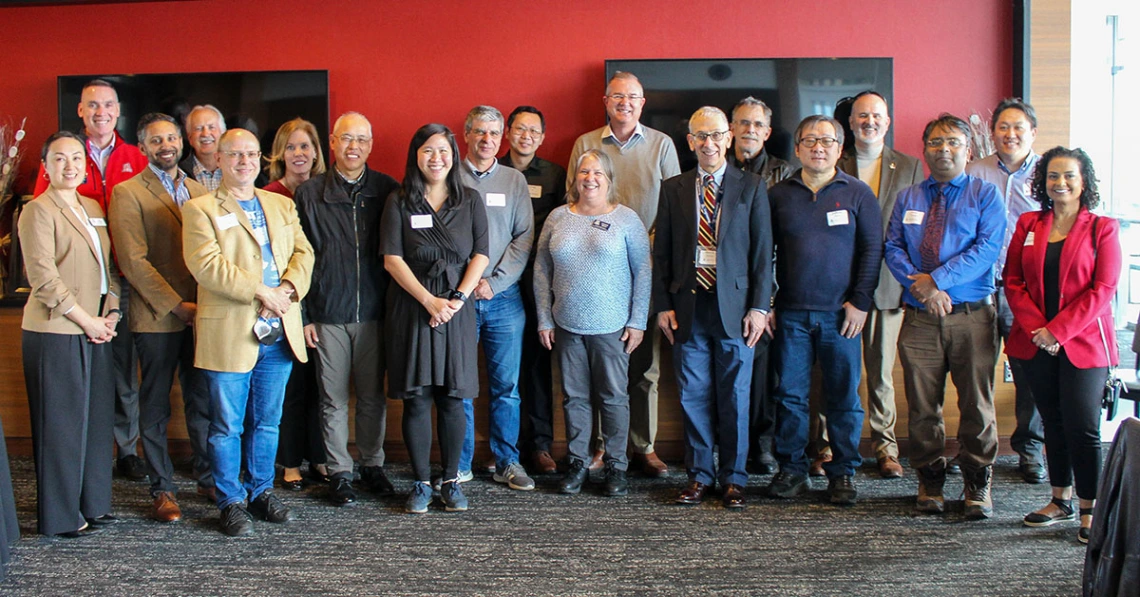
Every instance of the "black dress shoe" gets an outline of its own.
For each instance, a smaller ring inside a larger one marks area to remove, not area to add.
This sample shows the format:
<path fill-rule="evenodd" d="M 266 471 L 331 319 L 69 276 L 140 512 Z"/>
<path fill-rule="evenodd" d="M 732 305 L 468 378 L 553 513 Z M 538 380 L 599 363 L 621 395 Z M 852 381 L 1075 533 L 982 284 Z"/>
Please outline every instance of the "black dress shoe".
<path fill-rule="evenodd" d="M 119 523 L 120 519 L 110 514 L 105 514 L 101 516 L 92 518 L 85 518 L 89 525 L 96 526 L 107 526 Z"/>
<path fill-rule="evenodd" d="M 961 475 L 961 467 L 959 459 L 956 455 L 947 464 L 945 468 L 945 473 L 951 475 Z"/>
<path fill-rule="evenodd" d="M 233 537 L 249 535 L 253 532 L 253 524 L 250 515 L 239 501 L 226 506 L 221 512 L 220 517 L 220 525 L 222 532 L 229 536 Z"/>
<path fill-rule="evenodd" d="M 675 503 L 685 505 L 695 505 L 700 504 L 703 500 L 705 495 L 709 489 L 708 485 L 695 481 L 691 481 L 678 495 L 675 499 Z"/>
<path fill-rule="evenodd" d="M 382 467 L 378 466 L 365 466 L 360 469 L 361 483 L 367 490 L 380 495 L 389 495 L 395 492 L 394 487 L 386 475 Z"/>
<path fill-rule="evenodd" d="M 604 494 L 611 497 L 620 496 L 624 496 L 628 494 L 628 484 L 626 471 L 616 469 L 611 465 L 606 467 L 605 475 Z"/>
<path fill-rule="evenodd" d="M 147 480 L 148 477 L 146 464 L 136 455 L 129 455 L 118 459 L 116 466 L 118 474 L 133 481 L 139 482 Z"/>
<path fill-rule="evenodd" d="M 764 451 L 760 453 L 748 462 L 747 469 L 749 473 L 761 475 L 774 474 L 778 469 L 778 464 L 771 452 Z"/>
<path fill-rule="evenodd" d="M 266 490 L 250 502 L 248 510 L 252 514 L 272 523 L 287 523 L 294 519 L 292 512 L 271 490 Z"/>
<path fill-rule="evenodd" d="M 1045 468 L 1041 463 L 1033 462 L 1022 462 L 1019 466 L 1019 470 L 1025 483 L 1032 484 L 1042 484 L 1046 479 L 1046 473 Z"/>
<path fill-rule="evenodd" d="M 329 498 L 332 503 L 339 506 L 347 506 L 355 504 L 357 497 L 356 493 L 348 479 L 338 477 L 332 481 L 332 485 L 329 491 Z"/>
<path fill-rule="evenodd" d="M 580 492 L 582 487 L 589 475 L 589 471 L 585 463 L 576 459 L 571 459 L 567 472 L 559 484 L 559 492 L 565 494 L 576 494 Z"/>
<path fill-rule="evenodd" d="M 723 490 L 722 500 L 724 507 L 731 509 L 743 509 L 746 505 L 746 499 L 743 491 L 743 487 L 734 484 L 730 484 Z"/>
<path fill-rule="evenodd" d="M 103 528 L 95 525 L 88 524 L 87 526 L 79 530 L 57 534 L 56 537 L 71 539 L 85 537 L 103 532 Z"/>
<path fill-rule="evenodd" d="M 304 482 L 302 479 L 290 480 L 286 480 L 282 479 L 281 483 L 281 487 L 286 490 L 291 491 L 298 492 L 304 490 Z"/>

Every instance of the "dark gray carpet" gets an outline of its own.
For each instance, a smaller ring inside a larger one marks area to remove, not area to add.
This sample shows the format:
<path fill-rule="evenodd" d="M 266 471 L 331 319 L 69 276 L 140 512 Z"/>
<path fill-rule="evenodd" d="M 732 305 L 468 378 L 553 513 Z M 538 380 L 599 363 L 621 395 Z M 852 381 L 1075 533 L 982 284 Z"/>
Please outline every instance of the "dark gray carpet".
<path fill-rule="evenodd" d="M 184 521 L 169 526 L 150 521 L 146 485 L 116 479 L 113 508 L 125 521 L 96 536 L 72 540 L 44 538 L 34 534 L 34 479 L 30 458 L 13 459 L 13 478 L 23 534 L 0 590 L 3 595 L 617 595 L 1078 595 L 1084 548 L 1076 544 L 1076 522 L 1038 530 L 1020 526 L 1021 516 L 1047 502 L 1048 486 L 1026 486 L 1015 473 L 1015 458 L 1001 458 L 995 484 L 996 517 L 983 522 L 964 521 L 959 500 L 945 516 L 916 515 L 912 507 L 917 485 L 911 470 L 904 480 L 885 481 L 869 471 L 858 474 L 859 504 L 848 509 L 823 504 L 824 480 L 813 480 L 815 491 L 801 499 L 777 502 L 759 497 L 769 477 L 753 477 L 749 489 L 750 505 L 744 512 L 724 511 L 717 499 L 692 509 L 670 504 L 684 477 L 679 471 L 660 481 L 633 475 L 631 496 L 605 499 L 589 486 L 579 497 L 554 494 L 555 477 L 540 478 L 537 492 L 514 492 L 482 476 L 464 486 L 472 507 L 467 513 L 444 513 L 436 504 L 426 516 L 404 515 L 401 498 L 379 499 L 364 494 L 355 508 L 337 508 L 325 503 L 321 486 L 296 494 L 280 491 L 299 519 L 283 527 L 258 521 L 253 537 L 231 540 L 216 530 L 217 510 L 194 494 L 192 481 L 180 479 Z M 398 491 L 408 489 L 408 469 L 393 469 Z M 961 477 L 951 477 L 945 494 L 958 499 Z"/>

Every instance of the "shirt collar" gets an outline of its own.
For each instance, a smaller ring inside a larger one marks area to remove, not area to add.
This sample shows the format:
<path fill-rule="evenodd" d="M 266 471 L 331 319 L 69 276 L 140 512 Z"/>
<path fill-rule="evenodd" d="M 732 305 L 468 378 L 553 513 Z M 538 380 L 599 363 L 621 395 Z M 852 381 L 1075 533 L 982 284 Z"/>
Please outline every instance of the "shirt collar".
<path fill-rule="evenodd" d="M 639 136 L 644 138 L 644 126 L 638 121 L 633 133 L 627 141 L 623 143 L 615 136 L 611 128 L 608 124 L 603 128 L 602 135 L 602 139 L 613 138 L 616 143 L 620 146 L 623 146 Z"/>
<path fill-rule="evenodd" d="M 958 189 L 964 187 L 969 176 L 969 175 L 964 172 L 953 179 L 944 183 L 953 188 Z M 933 188 L 943 183 L 934 179 L 932 175 L 925 181 L 926 187 Z"/>
<path fill-rule="evenodd" d="M 498 160 L 493 160 L 491 165 L 485 172 L 479 172 L 468 157 L 464 157 L 464 164 L 476 178 L 480 179 L 484 178 L 494 172 L 498 166 Z"/>
<path fill-rule="evenodd" d="M 1040 158 L 1039 155 L 1031 151 L 1018 169 L 1017 173 L 1026 173 L 1036 167 L 1037 162 Z M 997 156 L 997 163 L 1000 170 L 1005 173 L 1011 175 L 1015 173 L 1010 172 L 1003 161 Z"/>
<path fill-rule="evenodd" d="M 727 159 L 719 169 L 712 174 L 714 180 L 718 188 L 722 188 L 724 176 L 727 170 Z M 698 182 L 702 185 L 705 177 L 708 173 L 698 167 Z"/>

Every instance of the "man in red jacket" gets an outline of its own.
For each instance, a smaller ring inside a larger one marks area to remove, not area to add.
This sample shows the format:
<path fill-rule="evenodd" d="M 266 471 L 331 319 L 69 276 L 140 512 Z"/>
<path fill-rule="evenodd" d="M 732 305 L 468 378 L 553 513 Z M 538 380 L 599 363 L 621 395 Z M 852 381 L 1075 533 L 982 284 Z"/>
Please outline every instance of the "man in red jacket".
<path fill-rule="evenodd" d="M 110 83 L 101 79 L 93 79 L 82 88 L 78 114 L 85 124 L 83 133 L 88 154 L 86 180 L 77 190 L 81 194 L 97 201 L 106 213 L 112 189 L 119 183 L 128 180 L 146 169 L 148 161 L 136 146 L 125 142 L 116 130 L 120 109 L 117 93 Z M 120 474 L 133 480 L 140 481 L 147 479 L 146 466 L 137 454 L 139 431 L 137 356 L 131 332 L 124 326 L 112 342 L 115 366 L 116 392 L 116 411 L 114 436 L 118 451 L 117 467 Z M 128 317 L 129 287 L 123 279 L 121 298 L 122 319 Z M 34 195 L 39 195 L 47 189 L 48 181 L 41 165 Z"/>

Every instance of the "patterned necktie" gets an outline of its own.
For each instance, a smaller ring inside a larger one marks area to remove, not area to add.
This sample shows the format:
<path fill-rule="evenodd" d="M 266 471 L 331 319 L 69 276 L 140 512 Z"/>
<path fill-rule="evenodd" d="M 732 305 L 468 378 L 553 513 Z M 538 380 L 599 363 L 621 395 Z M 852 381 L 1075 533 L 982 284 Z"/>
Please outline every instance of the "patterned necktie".
<path fill-rule="evenodd" d="M 926 224 L 919 250 L 921 261 L 921 272 L 930 273 L 941 265 L 939 255 L 945 228 L 946 206 L 946 200 L 945 193 L 946 183 L 938 183 L 936 196 L 932 202 L 926 218 Z"/>
<path fill-rule="evenodd" d="M 715 220 L 717 191 L 715 181 L 712 175 L 705 175 L 703 181 L 703 188 L 702 201 L 698 226 L 699 240 L 699 248 L 712 248 L 716 247 Z M 698 264 L 696 271 L 698 284 L 705 290 L 711 290 L 715 287 L 716 273 L 715 266 L 709 266 L 703 267 Z"/>

